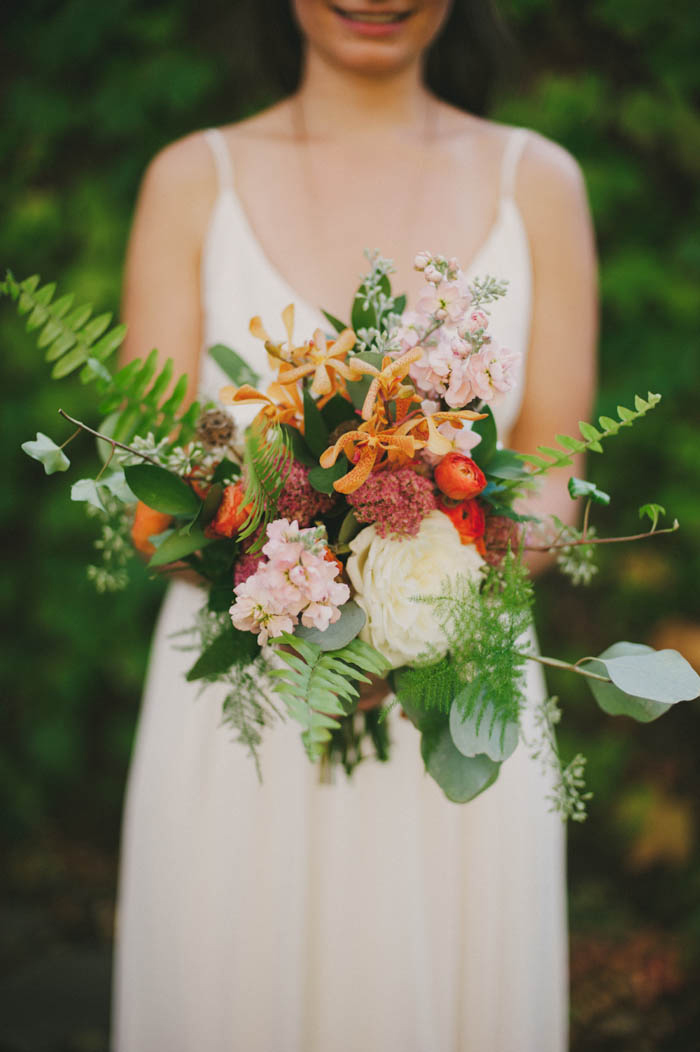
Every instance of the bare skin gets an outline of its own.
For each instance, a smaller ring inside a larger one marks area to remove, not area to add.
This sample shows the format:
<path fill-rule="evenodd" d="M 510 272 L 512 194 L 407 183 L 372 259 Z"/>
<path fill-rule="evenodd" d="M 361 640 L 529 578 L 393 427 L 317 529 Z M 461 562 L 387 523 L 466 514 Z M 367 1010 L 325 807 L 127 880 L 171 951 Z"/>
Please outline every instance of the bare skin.
<path fill-rule="evenodd" d="M 223 129 L 233 159 L 237 193 L 253 230 L 269 260 L 301 300 L 343 317 L 363 266 L 363 249 L 376 247 L 396 261 L 395 287 L 414 297 L 423 280 L 410 267 L 416 251 L 425 248 L 456 256 L 467 266 L 485 240 L 498 214 L 500 159 L 510 129 L 454 109 L 431 96 L 422 82 L 421 55 L 447 9 L 443 0 L 414 0 L 417 18 L 408 37 L 380 53 L 374 44 L 334 26 L 326 0 L 296 0 L 296 7 L 308 40 L 304 76 L 298 93 L 250 119 Z M 508 444 L 524 453 L 551 442 L 556 432 L 576 433 L 578 420 L 589 417 L 594 390 L 598 311 L 594 238 L 583 179 L 577 163 L 563 148 L 531 131 L 518 167 L 516 198 L 529 239 L 534 276 L 532 327 L 523 407 Z M 123 361 L 146 354 L 154 345 L 175 359 L 175 369 L 190 375 L 190 397 L 194 396 L 203 329 L 199 269 L 202 244 L 218 188 L 211 152 L 199 133 L 168 145 L 149 165 L 140 193 L 127 257 L 123 315 L 129 327 Z M 570 473 L 582 474 L 581 462 L 551 476 L 530 504 L 534 513 L 552 513 L 571 523 L 577 511 L 564 486 Z M 400 1 L 364 0 L 354 10 L 408 10 Z M 530 560 L 535 573 L 547 563 L 547 555 Z M 362 699 L 381 701 L 368 691 Z"/>

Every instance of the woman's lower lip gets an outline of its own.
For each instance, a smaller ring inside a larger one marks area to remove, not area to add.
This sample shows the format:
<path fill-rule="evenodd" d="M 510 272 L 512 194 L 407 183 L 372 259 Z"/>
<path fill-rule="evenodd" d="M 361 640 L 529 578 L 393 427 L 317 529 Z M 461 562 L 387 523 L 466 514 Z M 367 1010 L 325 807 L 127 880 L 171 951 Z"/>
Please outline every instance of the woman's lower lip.
<path fill-rule="evenodd" d="M 376 37 L 384 37 L 396 34 L 406 23 L 407 19 L 401 19 L 389 22 L 383 22 L 363 21 L 345 16 L 342 11 L 334 7 L 333 11 L 343 25 L 360 35 Z"/>

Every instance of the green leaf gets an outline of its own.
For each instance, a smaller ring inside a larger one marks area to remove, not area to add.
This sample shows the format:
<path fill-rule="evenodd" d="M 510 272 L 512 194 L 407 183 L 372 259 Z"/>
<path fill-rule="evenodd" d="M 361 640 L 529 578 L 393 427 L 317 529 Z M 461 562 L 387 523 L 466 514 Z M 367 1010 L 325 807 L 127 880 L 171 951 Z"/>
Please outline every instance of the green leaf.
<path fill-rule="evenodd" d="M 400 294 L 394 298 L 394 306 L 392 312 L 399 315 L 403 314 L 406 307 L 407 299 L 406 294 Z"/>
<path fill-rule="evenodd" d="M 212 346 L 209 350 L 209 355 L 233 382 L 237 387 L 246 384 L 256 387 L 260 384 L 260 377 L 255 371 L 238 353 L 228 346 L 219 343 Z"/>
<path fill-rule="evenodd" d="M 304 436 L 305 442 L 311 452 L 318 458 L 328 446 L 328 439 L 329 431 L 318 407 L 309 390 L 306 386 L 303 391 L 304 423 Z"/>
<path fill-rule="evenodd" d="M 351 539 L 360 531 L 361 525 L 358 521 L 353 510 L 351 508 L 342 520 L 339 530 L 337 539 L 338 545 L 343 545 L 348 544 Z"/>
<path fill-rule="evenodd" d="M 219 675 L 226 672 L 235 665 L 248 664 L 258 655 L 259 649 L 256 636 L 252 633 L 239 631 L 232 626 L 226 628 L 204 651 L 186 675 L 187 682 L 192 682 L 196 680 Z"/>
<path fill-rule="evenodd" d="M 660 516 L 665 516 L 666 512 L 665 508 L 659 504 L 655 503 L 646 503 L 639 508 L 639 517 L 642 518 L 646 515 L 651 521 L 651 527 L 652 531 L 656 529 Z"/>
<path fill-rule="evenodd" d="M 523 465 L 521 456 L 513 451 L 504 449 L 505 450 L 497 450 L 490 459 L 485 469 L 485 473 L 489 476 L 501 479 L 514 479 L 525 477 L 529 474 Z"/>
<path fill-rule="evenodd" d="M 606 649 L 598 658 L 582 663 L 582 667 L 592 672 L 611 677 L 612 683 L 586 679 L 601 709 L 612 715 L 627 715 L 641 722 L 648 722 L 659 717 L 677 702 L 696 698 L 700 693 L 700 677 L 677 651 L 669 650 L 657 651 L 643 644 L 620 642 Z"/>
<path fill-rule="evenodd" d="M 606 431 L 616 434 L 620 427 L 620 423 L 609 417 L 605 416 L 599 416 L 599 425 Z"/>
<path fill-rule="evenodd" d="M 567 487 L 572 500 L 580 497 L 584 497 L 600 504 L 607 505 L 610 503 L 610 495 L 598 489 L 594 483 L 574 477 L 570 477 Z"/>
<path fill-rule="evenodd" d="M 339 334 L 344 331 L 347 327 L 344 323 L 328 312 L 322 309 L 322 313 L 335 331 L 335 332 Z"/>
<path fill-rule="evenodd" d="M 333 495 L 336 491 L 334 490 L 333 483 L 345 475 L 349 469 L 347 458 L 341 454 L 337 459 L 335 464 L 328 468 L 323 468 L 319 466 L 313 468 L 309 471 L 308 480 L 311 486 L 319 492 L 329 495 Z"/>
<path fill-rule="evenodd" d="M 556 434 L 555 437 L 557 441 L 562 446 L 574 452 L 578 452 L 582 451 L 587 447 L 584 441 L 562 434 Z"/>
<path fill-rule="evenodd" d="M 340 619 L 323 631 L 300 624 L 295 627 L 294 635 L 312 642 L 318 645 L 322 651 L 336 651 L 346 646 L 359 634 L 366 622 L 366 615 L 360 606 L 353 600 L 349 600 L 340 608 L 341 614 Z"/>
<path fill-rule="evenodd" d="M 490 464 L 497 451 L 497 428 L 491 407 L 485 406 L 486 418 L 472 422 L 472 430 L 481 435 L 481 442 L 470 452 L 474 460 L 484 471 L 489 470 Z"/>
<path fill-rule="evenodd" d="M 22 443 L 21 449 L 29 456 L 43 464 L 46 475 L 61 471 L 66 471 L 70 465 L 70 460 L 59 446 L 45 434 L 38 432 L 35 439 Z"/>
<path fill-rule="evenodd" d="M 504 724 L 491 702 L 487 700 L 485 704 L 477 705 L 469 715 L 464 715 L 463 708 L 458 701 L 453 702 L 450 711 L 449 723 L 450 735 L 455 746 L 462 755 L 470 758 L 485 755 L 493 761 L 501 762 L 505 760 L 514 752 L 519 740 L 519 724 L 515 721 L 508 721 Z"/>
<path fill-rule="evenodd" d="M 91 349 L 91 356 L 102 362 L 111 355 L 122 343 L 126 335 L 127 329 L 127 325 L 122 323 L 113 328 L 94 344 Z"/>
<path fill-rule="evenodd" d="M 101 478 L 99 485 L 104 487 L 116 498 L 124 503 L 130 504 L 136 502 L 136 498 L 126 482 L 123 469 L 121 469 Z"/>
<path fill-rule="evenodd" d="M 443 718 L 439 731 L 423 734 L 421 741 L 421 752 L 427 770 L 450 800 L 457 803 L 465 803 L 473 799 L 492 785 L 498 776 L 501 765 L 482 755 L 471 758 L 463 756 L 456 747 L 452 739 L 447 719 Z"/>
<path fill-rule="evenodd" d="M 71 500 L 78 502 L 85 502 L 101 510 L 105 510 L 103 502 L 99 493 L 98 484 L 92 479 L 82 479 L 74 483 L 71 488 L 70 494 Z"/>
<path fill-rule="evenodd" d="M 310 467 L 314 467 L 318 466 L 318 458 L 313 455 L 309 449 L 302 435 L 298 429 L 288 424 L 284 423 L 280 427 L 287 441 L 288 448 L 290 448 L 294 459 L 305 466 Z"/>
<path fill-rule="evenodd" d="M 360 422 L 354 407 L 349 400 L 339 395 L 336 395 L 329 400 L 321 411 L 322 416 L 330 434 L 337 426 L 345 423 L 350 420 Z"/>
<path fill-rule="evenodd" d="M 620 418 L 624 423 L 628 423 L 635 419 L 636 414 L 632 411 L 628 409 L 623 406 L 617 406 L 617 411 Z"/>
<path fill-rule="evenodd" d="M 174 515 L 195 515 L 199 508 L 200 502 L 193 490 L 178 476 L 159 466 L 148 464 L 125 467 L 125 475 L 127 483 L 138 499 L 155 510 Z"/>
<path fill-rule="evenodd" d="M 184 529 L 173 531 L 158 547 L 148 563 L 148 567 L 159 567 L 180 560 L 213 543 L 213 539 L 206 536 L 201 529 L 193 528 L 188 531 Z"/>
<path fill-rule="evenodd" d="M 351 326 L 356 333 L 363 328 L 378 328 L 379 320 L 372 299 L 368 299 L 366 286 L 363 282 L 359 287 L 354 297 L 351 315 Z M 389 278 L 383 274 L 379 282 L 381 290 L 388 296 L 391 292 Z"/>

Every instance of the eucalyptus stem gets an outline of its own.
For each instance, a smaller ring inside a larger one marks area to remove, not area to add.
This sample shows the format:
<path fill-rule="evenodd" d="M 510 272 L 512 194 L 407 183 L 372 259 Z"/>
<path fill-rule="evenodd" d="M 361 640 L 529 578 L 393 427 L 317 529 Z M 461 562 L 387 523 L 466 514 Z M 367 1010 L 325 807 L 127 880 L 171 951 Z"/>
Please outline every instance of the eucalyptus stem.
<path fill-rule="evenodd" d="M 543 665 L 562 669 L 574 672 L 585 677 L 608 683 L 613 681 L 609 677 L 590 672 L 574 664 L 557 659 L 542 656 L 526 651 L 516 651 L 517 655 L 537 662 Z M 579 660 L 591 660 L 588 657 Z"/>
<path fill-rule="evenodd" d="M 125 444 L 99 432 L 80 421 L 72 417 L 63 410 L 59 408 L 58 413 L 64 418 L 77 426 L 78 430 L 82 430 L 111 445 L 113 455 L 115 448 L 119 448 L 152 464 L 159 467 L 161 466 L 154 458 Z"/>

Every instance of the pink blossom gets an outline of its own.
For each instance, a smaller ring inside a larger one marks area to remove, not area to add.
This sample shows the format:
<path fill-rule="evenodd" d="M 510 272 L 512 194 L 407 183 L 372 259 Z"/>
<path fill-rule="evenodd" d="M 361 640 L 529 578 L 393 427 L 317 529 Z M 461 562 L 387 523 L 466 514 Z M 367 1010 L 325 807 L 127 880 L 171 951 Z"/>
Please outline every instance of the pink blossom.
<path fill-rule="evenodd" d="M 446 402 L 453 409 L 462 408 L 468 404 L 474 396 L 474 392 L 468 366 L 469 358 L 453 359 L 448 386 L 444 396 Z"/>
<path fill-rule="evenodd" d="M 480 329 L 486 329 L 488 326 L 488 317 L 483 310 L 476 310 L 469 316 L 468 328 L 471 333 L 474 333 Z"/>
<path fill-rule="evenodd" d="M 499 394 L 509 391 L 515 382 L 515 368 L 520 358 L 520 354 L 489 344 L 468 359 L 467 366 L 468 374 L 476 397 L 488 402 Z"/>

